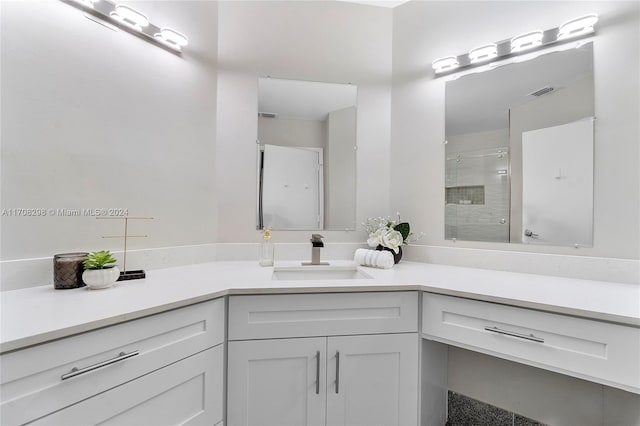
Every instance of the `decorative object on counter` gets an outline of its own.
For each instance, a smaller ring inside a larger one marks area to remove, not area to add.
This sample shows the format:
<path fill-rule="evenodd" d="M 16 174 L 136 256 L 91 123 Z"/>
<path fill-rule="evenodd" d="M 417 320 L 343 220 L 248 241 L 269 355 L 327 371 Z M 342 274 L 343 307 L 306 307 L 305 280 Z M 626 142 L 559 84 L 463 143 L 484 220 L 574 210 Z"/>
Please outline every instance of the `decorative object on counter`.
<path fill-rule="evenodd" d="M 356 249 L 354 257 L 354 261 L 356 264 L 365 266 L 386 269 L 392 268 L 396 262 L 392 251 L 387 251 L 360 249 Z"/>
<path fill-rule="evenodd" d="M 271 240 L 271 228 L 269 227 L 263 230 L 262 237 L 263 239 L 260 246 L 259 265 L 262 266 L 273 266 L 274 262 L 274 246 Z"/>
<path fill-rule="evenodd" d="M 53 260 L 54 282 L 54 289 L 71 289 L 85 286 L 82 279 L 83 269 L 83 263 L 88 253 L 84 252 L 79 252 L 75 253 L 66 253 L 54 255 Z"/>
<path fill-rule="evenodd" d="M 153 217 L 131 217 L 127 216 L 123 217 L 103 217 L 101 216 L 96 219 L 109 219 L 124 220 L 124 234 L 122 235 L 103 236 L 102 238 L 124 238 L 123 263 L 123 269 L 120 274 L 118 281 L 132 280 L 137 279 L 142 279 L 146 277 L 146 274 L 144 270 L 132 270 L 130 271 L 126 269 L 127 243 L 128 238 L 147 238 L 149 235 L 128 235 L 128 220 L 153 220 Z"/>
<path fill-rule="evenodd" d="M 365 228 L 369 233 L 369 237 L 367 241 L 369 246 L 378 250 L 386 250 L 392 252 L 396 264 L 401 260 L 402 254 L 402 245 L 407 245 L 411 242 L 417 241 L 422 235 L 414 237 L 410 230 L 410 226 L 408 222 L 401 222 L 400 215 L 401 214 L 397 213 L 397 219 L 393 220 L 387 217 L 370 218 L 363 224 Z"/>
<path fill-rule="evenodd" d="M 118 279 L 120 275 L 120 270 L 114 265 L 117 261 L 108 250 L 104 250 L 88 253 L 83 263 L 85 270 L 82 275 L 82 279 L 87 286 L 91 289 L 101 289 L 111 287 Z"/>

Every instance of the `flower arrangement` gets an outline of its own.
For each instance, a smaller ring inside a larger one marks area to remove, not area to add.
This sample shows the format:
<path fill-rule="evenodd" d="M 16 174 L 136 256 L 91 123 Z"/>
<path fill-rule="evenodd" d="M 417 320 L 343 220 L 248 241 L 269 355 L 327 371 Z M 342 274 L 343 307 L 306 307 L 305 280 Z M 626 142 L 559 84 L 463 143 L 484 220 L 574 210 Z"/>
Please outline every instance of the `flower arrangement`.
<path fill-rule="evenodd" d="M 362 224 L 369 233 L 369 237 L 367 243 L 370 247 L 375 248 L 379 246 L 392 250 L 395 254 L 399 253 L 401 245 L 406 245 L 417 240 L 419 238 L 414 238 L 410 230 L 410 224 L 407 222 L 402 222 L 399 213 L 397 213 L 397 219 L 393 220 L 387 217 L 370 218 Z"/>

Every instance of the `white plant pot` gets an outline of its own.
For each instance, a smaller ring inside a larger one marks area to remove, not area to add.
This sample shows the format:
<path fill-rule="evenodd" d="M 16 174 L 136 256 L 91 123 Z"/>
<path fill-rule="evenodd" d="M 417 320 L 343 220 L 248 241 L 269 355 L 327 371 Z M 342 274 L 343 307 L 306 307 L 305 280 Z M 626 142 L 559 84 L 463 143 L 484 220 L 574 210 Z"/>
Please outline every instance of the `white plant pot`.
<path fill-rule="evenodd" d="M 85 270 L 82 275 L 83 282 L 92 290 L 97 289 L 102 289 L 110 287 L 116 282 L 120 275 L 120 271 L 116 266 L 104 269 L 93 269 Z"/>

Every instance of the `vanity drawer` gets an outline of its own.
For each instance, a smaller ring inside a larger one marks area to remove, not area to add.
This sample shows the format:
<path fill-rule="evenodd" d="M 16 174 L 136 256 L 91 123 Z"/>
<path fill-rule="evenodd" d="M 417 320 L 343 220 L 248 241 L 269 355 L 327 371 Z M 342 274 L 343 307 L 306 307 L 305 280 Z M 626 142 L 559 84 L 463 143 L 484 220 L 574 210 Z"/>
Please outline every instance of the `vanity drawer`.
<path fill-rule="evenodd" d="M 0 424 L 5 425 L 21 424 L 38 418 L 175 362 L 223 342 L 224 338 L 224 299 L 219 299 L 150 316 L 1 355 L 0 362 L 2 367 L 0 388 L 2 397 Z"/>
<path fill-rule="evenodd" d="M 573 376 L 638 393 L 640 388 L 640 328 L 569 316 L 455 297 L 423 293 L 423 308 L 422 331 L 424 337 L 449 344 Z"/>
<path fill-rule="evenodd" d="M 417 332 L 418 297 L 417 292 L 378 292 L 374 293 L 339 293 L 239 296 L 229 297 L 229 340 L 319 336 L 384 333 Z"/>

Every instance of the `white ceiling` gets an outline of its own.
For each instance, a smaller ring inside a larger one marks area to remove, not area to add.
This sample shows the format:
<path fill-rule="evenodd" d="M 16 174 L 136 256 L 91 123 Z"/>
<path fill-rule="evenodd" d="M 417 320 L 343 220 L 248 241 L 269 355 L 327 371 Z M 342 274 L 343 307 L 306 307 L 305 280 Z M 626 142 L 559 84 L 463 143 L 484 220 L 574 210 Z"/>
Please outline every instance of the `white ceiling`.
<path fill-rule="evenodd" d="M 259 78 L 259 97 L 258 113 L 276 113 L 281 118 L 317 120 L 325 120 L 329 112 L 356 105 L 357 93 L 357 86 L 349 84 L 339 84 L 268 78 Z"/>

